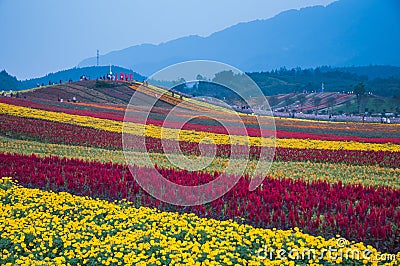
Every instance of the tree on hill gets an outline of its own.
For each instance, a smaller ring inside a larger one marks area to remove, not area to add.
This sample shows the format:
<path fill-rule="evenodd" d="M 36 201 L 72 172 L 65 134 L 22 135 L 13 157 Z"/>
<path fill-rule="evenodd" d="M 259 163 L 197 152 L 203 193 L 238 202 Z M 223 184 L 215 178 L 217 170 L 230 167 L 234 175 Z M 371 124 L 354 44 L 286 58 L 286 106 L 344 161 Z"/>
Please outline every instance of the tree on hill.
<path fill-rule="evenodd" d="M 319 106 L 321 102 L 321 98 L 320 98 L 316 96 L 313 98 L 313 103 L 315 107 L 316 111 L 316 115 L 318 112 Z"/>
<path fill-rule="evenodd" d="M 360 112 L 361 102 L 364 96 L 366 91 L 365 86 L 362 82 L 361 82 L 354 86 L 354 94 L 356 95 L 357 105 L 357 110 L 359 114 Z"/>

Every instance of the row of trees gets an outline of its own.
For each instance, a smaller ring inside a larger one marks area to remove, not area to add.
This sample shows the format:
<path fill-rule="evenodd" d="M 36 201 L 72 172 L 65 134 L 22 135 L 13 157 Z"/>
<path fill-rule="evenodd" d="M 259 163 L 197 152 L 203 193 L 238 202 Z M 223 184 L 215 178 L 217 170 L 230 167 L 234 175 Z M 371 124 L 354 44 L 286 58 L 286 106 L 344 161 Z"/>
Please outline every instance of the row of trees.
<path fill-rule="evenodd" d="M 17 80 L 17 78 L 12 76 L 9 74 L 4 70 L 3 69 L 0 73 L 0 91 L 4 90 L 6 91 L 10 90 L 14 90 L 18 89 L 21 83 L 21 82 Z"/>
<path fill-rule="evenodd" d="M 366 91 L 370 91 L 377 95 L 388 97 L 396 97 L 400 98 L 400 76 L 387 77 L 367 76 L 359 74 L 347 72 L 346 68 L 336 69 L 327 68 L 305 69 L 292 69 L 290 70 L 283 68 L 282 69 L 266 72 L 259 72 L 247 73 L 258 85 L 262 90 L 265 95 L 272 95 L 306 91 L 317 91 L 321 86 L 322 80 L 327 86 L 326 91 L 334 92 L 337 91 L 339 92 L 344 91 L 356 84 L 362 83 Z"/>

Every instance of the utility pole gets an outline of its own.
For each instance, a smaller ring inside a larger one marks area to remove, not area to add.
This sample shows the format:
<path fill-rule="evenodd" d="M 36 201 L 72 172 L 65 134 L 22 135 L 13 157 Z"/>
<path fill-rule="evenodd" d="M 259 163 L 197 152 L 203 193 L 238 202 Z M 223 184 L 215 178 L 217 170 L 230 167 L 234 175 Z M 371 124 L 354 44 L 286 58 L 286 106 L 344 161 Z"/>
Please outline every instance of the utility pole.
<path fill-rule="evenodd" d="M 97 50 L 97 66 L 99 66 L 99 50 Z"/>

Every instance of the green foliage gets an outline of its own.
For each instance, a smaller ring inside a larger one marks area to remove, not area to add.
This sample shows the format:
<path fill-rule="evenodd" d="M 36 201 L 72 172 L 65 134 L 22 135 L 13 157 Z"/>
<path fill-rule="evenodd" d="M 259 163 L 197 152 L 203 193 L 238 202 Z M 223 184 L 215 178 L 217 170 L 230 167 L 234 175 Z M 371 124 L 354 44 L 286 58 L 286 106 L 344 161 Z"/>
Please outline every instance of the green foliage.
<path fill-rule="evenodd" d="M 6 91 L 11 90 L 15 90 L 19 88 L 21 83 L 21 82 L 16 79 L 17 78 L 10 75 L 4 70 L 3 69 L 0 73 L 0 90 L 4 90 Z"/>
<path fill-rule="evenodd" d="M 321 83 L 324 83 L 325 92 L 352 92 L 358 96 L 356 102 L 338 106 L 335 99 L 330 99 L 328 105 L 331 112 L 356 113 L 363 112 L 364 108 L 372 107 L 373 110 L 377 110 L 377 105 L 365 101 L 370 91 L 373 95 L 388 97 L 395 99 L 400 99 L 400 68 L 383 66 L 371 66 L 369 67 L 360 67 L 340 68 L 321 67 L 313 69 L 303 69 L 297 68 L 289 70 L 285 68 L 268 72 L 259 72 L 247 73 L 257 84 L 268 99 L 270 106 L 281 107 L 290 105 L 296 102 L 302 108 L 307 99 L 303 91 L 312 92 L 319 92 L 321 89 Z M 190 95 L 214 97 L 223 100 L 229 104 L 242 104 L 240 97 L 227 88 L 218 84 L 224 83 L 245 93 L 246 84 L 240 84 L 240 80 L 244 80 L 241 76 L 230 71 L 225 71 L 216 74 L 212 81 L 200 81 L 194 86 L 187 86 L 183 85 L 177 86 L 174 89 Z M 285 97 L 282 101 L 272 95 L 289 94 L 291 93 L 298 93 L 292 98 Z M 315 97 L 312 101 L 315 106 L 319 106 L 322 103 L 320 97 Z M 389 68 L 395 76 L 389 77 L 379 69 L 386 70 Z M 390 106 L 386 109 L 395 111 L 396 107 Z M 200 75 L 198 75 L 198 80 L 205 79 Z M 366 75 L 371 75 L 372 80 Z"/>
<path fill-rule="evenodd" d="M 301 92 L 305 90 L 309 92 L 314 91 L 320 91 L 322 81 L 325 85 L 325 91 L 332 92 L 353 91 L 354 86 L 360 83 L 364 83 L 365 92 L 371 92 L 374 94 L 389 97 L 395 96 L 400 97 L 400 74 L 392 69 L 393 76 L 388 77 L 385 74 L 378 71 L 381 67 L 383 70 L 389 68 L 384 66 L 371 66 L 371 67 L 348 68 L 340 68 L 321 67 L 313 69 L 304 69 L 296 68 L 289 70 L 285 68 L 268 72 L 259 72 L 247 73 L 258 85 L 265 95 L 271 95 L 284 94 L 296 92 Z M 371 74 L 370 77 L 363 74 Z M 372 67 L 371 72 L 367 70 Z"/>
<path fill-rule="evenodd" d="M 396 113 L 400 113 L 400 100 L 392 97 L 384 97 L 372 95 L 364 95 L 360 109 L 361 114 L 365 111 L 371 114 L 382 113 L 385 111 L 390 112 Z M 333 107 L 333 113 L 352 113 L 356 114 L 358 111 L 358 104 L 356 100 L 347 102 L 345 104 Z"/>
<path fill-rule="evenodd" d="M 230 104 L 236 104 L 242 101 L 239 95 L 235 93 L 230 89 L 217 83 L 206 81 L 200 81 L 192 87 L 189 87 L 183 84 L 173 87 L 173 89 L 178 91 L 189 95 L 200 96 L 204 96 L 213 97 L 218 99 L 223 100 Z"/>
<path fill-rule="evenodd" d="M 355 94 L 357 98 L 357 107 L 358 113 L 360 113 L 361 103 L 363 99 L 366 92 L 366 90 L 364 84 L 361 82 L 354 86 L 354 94 Z"/>
<path fill-rule="evenodd" d="M 359 83 L 358 84 L 354 86 L 354 94 L 358 96 L 363 96 L 366 92 L 366 90 L 364 84 L 361 82 Z"/>

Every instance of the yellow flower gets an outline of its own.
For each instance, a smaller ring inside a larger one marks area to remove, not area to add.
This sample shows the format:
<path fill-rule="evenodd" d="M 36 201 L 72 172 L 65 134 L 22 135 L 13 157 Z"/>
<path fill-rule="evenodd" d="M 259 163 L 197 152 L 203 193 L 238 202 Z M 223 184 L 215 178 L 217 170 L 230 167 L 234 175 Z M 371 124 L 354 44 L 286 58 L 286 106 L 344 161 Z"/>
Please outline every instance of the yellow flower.
<path fill-rule="evenodd" d="M 35 261 L 38 257 L 57 252 L 58 248 L 54 247 L 58 243 L 54 240 L 52 249 L 49 244 L 45 244 L 29 253 L 18 248 L 4 251 L 0 259 L 0 264 L 6 264 L 4 260 L 13 257 L 12 264 L 26 265 L 45 264 L 67 264 L 69 260 L 74 260 L 76 264 L 102 263 L 106 265 L 113 264 L 128 264 L 145 265 L 150 262 L 160 265 L 171 264 L 181 264 L 200 265 L 200 255 L 205 265 L 258 265 L 262 263 L 273 265 L 295 265 L 295 258 L 283 261 L 257 256 L 257 249 L 252 250 L 255 243 L 275 248 L 285 248 L 298 251 L 318 247 L 317 255 L 320 255 L 322 250 L 327 250 L 337 239 L 326 239 L 302 233 L 297 227 L 292 230 L 275 230 L 257 228 L 232 221 L 220 221 L 198 217 L 192 214 L 181 214 L 164 212 L 144 207 L 136 208 L 126 202 L 109 202 L 101 200 L 75 196 L 68 193 L 55 193 L 20 187 L 8 179 L 0 179 L 1 184 L 8 182 L 9 186 L 0 185 L 0 200 L 3 204 L 0 210 L 0 226 L 3 230 L 0 235 L 8 235 L 19 241 L 27 223 L 32 231 L 37 232 L 34 241 L 43 243 L 55 239 L 63 239 L 64 245 L 63 252 L 53 259 L 49 257 Z M 206 234 L 206 242 L 199 242 L 202 237 L 182 240 L 181 232 L 195 236 Z M 326 257 L 321 259 L 311 258 L 310 265 L 327 264 L 331 261 Z M 14 217 L 12 210 L 33 210 L 22 217 Z M 367 249 L 363 243 L 349 243 L 349 248 L 363 250 Z M 372 247 L 368 246 L 372 253 L 367 263 L 374 263 L 373 259 L 379 252 Z M 63 219 L 61 212 L 67 205 L 71 210 L 67 219 Z M 108 219 L 94 221 L 94 216 L 107 212 Z M 14 197 L 13 204 L 2 199 Z M 245 254 L 236 251 L 239 247 Z M 393 264 L 400 263 L 399 257 Z M 46 206 L 41 210 L 36 206 Z M 332 262 L 341 263 L 341 259 Z"/>
<path fill-rule="evenodd" d="M 0 114 L 4 114 L 45 120 L 66 123 L 108 131 L 120 133 L 122 132 L 133 135 L 184 141 L 187 142 L 194 142 L 199 143 L 204 140 L 210 140 L 217 144 L 247 145 L 256 146 L 267 146 L 276 145 L 276 147 L 291 148 L 305 148 L 337 150 L 343 149 L 346 150 L 362 150 L 385 151 L 400 152 L 400 145 L 388 143 L 383 144 L 377 143 L 369 143 L 319 140 L 299 139 L 281 139 L 254 137 L 235 135 L 217 134 L 208 132 L 189 130 L 184 130 L 157 126 L 149 124 L 147 125 L 129 122 L 124 123 L 120 121 L 96 118 L 87 116 L 76 115 L 59 112 L 47 111 L 31 108 L 0 103 Z"/>

